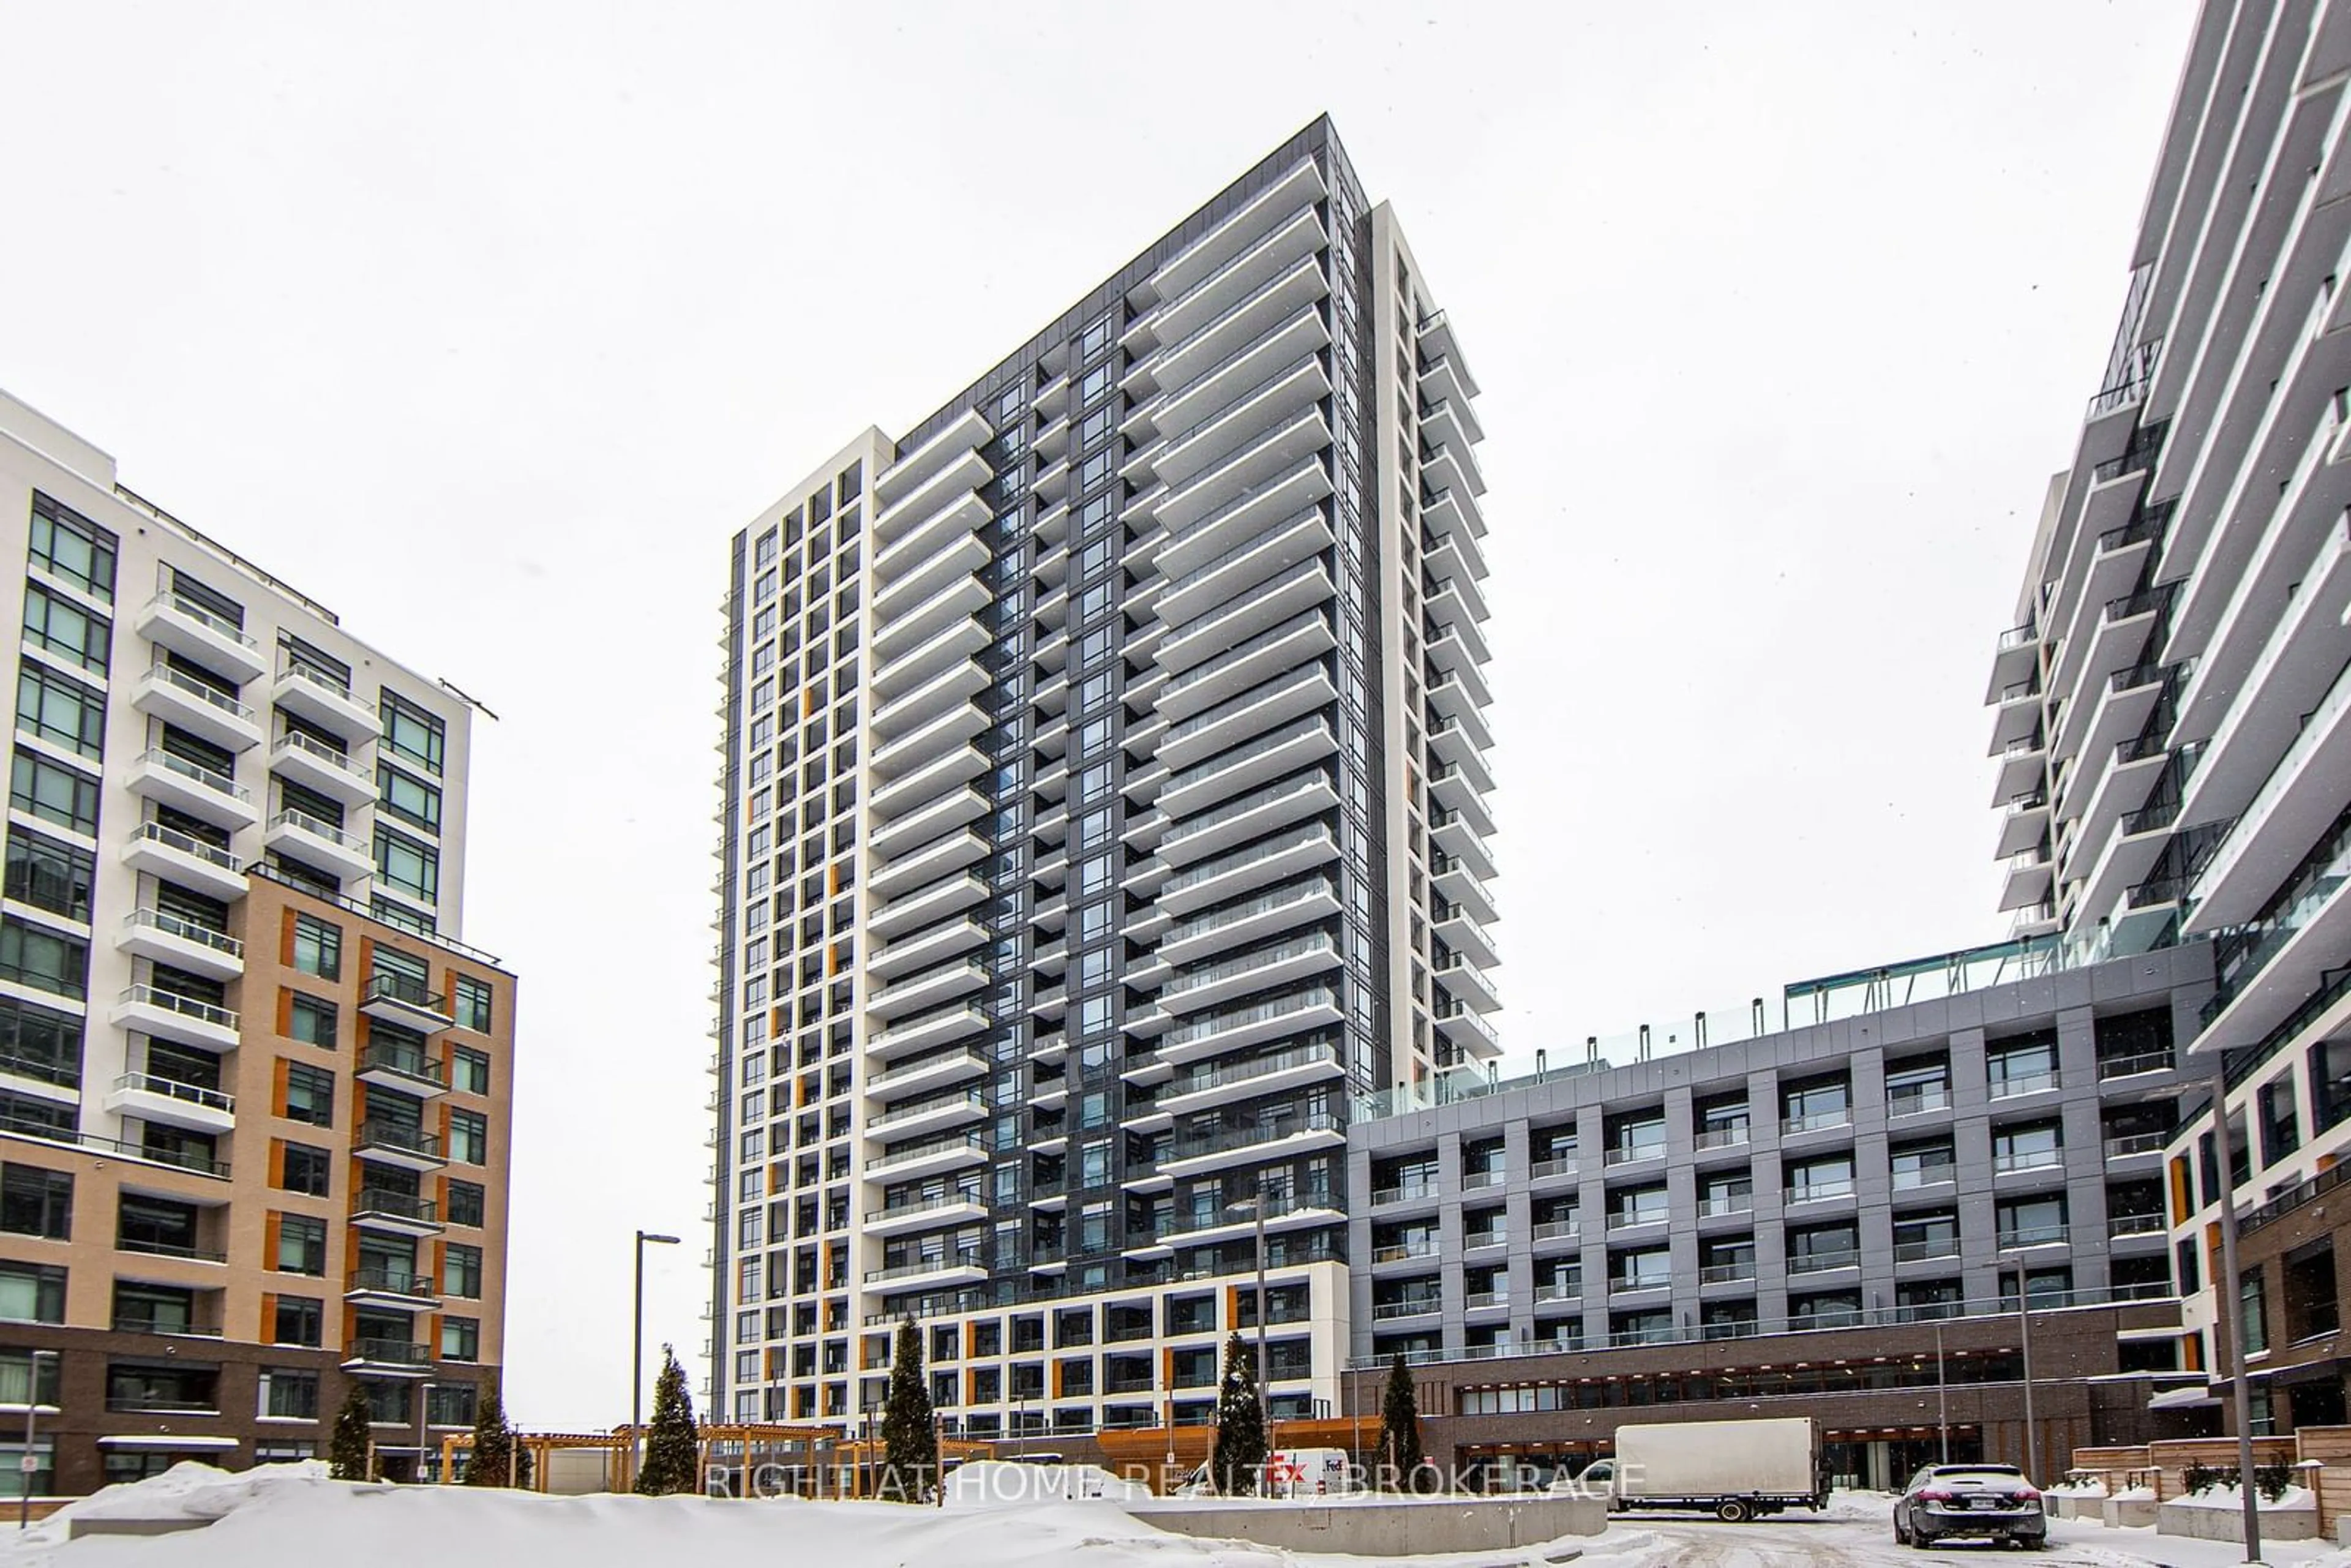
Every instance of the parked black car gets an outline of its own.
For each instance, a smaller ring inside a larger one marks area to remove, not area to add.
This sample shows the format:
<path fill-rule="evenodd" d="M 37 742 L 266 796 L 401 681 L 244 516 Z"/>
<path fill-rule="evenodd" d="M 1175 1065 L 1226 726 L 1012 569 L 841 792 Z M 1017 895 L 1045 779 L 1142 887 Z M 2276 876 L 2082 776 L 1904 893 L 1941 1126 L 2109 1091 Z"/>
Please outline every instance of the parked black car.
<path fill-rule="evenodd" d="M 2036 1549 L 2046 1546 L 2047 1520 L 2041 1494 L 2016 1467 L 2005 1465 L 1928 1465 L 1916 1474 L 1894 1509 L 1893 1526 L 1896 1542 L 1923 1549 L 1947 1539 L 1980 1538 Z"/>

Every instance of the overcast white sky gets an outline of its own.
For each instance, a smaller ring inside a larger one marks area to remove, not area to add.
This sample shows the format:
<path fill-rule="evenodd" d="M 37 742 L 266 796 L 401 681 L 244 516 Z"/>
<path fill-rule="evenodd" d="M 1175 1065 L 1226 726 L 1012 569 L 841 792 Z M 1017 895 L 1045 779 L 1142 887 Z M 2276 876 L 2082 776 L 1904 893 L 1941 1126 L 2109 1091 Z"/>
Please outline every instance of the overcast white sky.
<path fill-rule="evenodd" d="M 1392 199 L 1482 382 L 1494 601 L 1505 1038 L 1516 1056 L 1830 971 L 1998 938 L 1981 695 L 2049 472 L 2067 461 L 2119 308 L 2131 242 L 2192 14 L 2187 0 L 1970 0 L 1965 5 L 29 5 L 0 0 L 0 144 L 9 151 L 0 265 L 0 384 L 118 455 L 124 481 L 338 609 L 358 634 L 476 695 L 503 716 L 477 732 L 467 935 L 522 977 L 507 1403 L 525 1425 L 577 1428 L 626 1418 L 631 1230 L 684 1234 L 653 1267 L 648 1335 L 700 1347 L 717 636 L 726 538 L 864 423 L 903 431 L 1310 118 L 1331 110 L 1374 197 Z"/>

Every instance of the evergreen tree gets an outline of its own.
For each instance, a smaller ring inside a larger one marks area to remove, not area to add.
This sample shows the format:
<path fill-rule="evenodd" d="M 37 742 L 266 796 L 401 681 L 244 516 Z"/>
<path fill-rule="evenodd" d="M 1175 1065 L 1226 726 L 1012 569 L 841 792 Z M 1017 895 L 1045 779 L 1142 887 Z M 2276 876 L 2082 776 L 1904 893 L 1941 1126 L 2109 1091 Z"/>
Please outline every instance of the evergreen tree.
<path fill-rule="evenodd" d="M 675 1358 L 672 1346 L 664 1344 L 664 1364 L 655 1385 L 653 1415 L 644 1437 L 644 1451 L 635 1487 L 636 1492 L 645 1495 L 664 1495 L 695 1490 L 699 1468 L 698 1436 L 684 1370 Z"/>
<path fill-rule="evenodd" d="M 1228 1495 L 1254 1490 L 1262 1474 L 1269 1454 L 1268 1436 L 1259 1399 L 1255 1355 L 1237 1331 L 1229 1338 L 1225 1348 L 1225 1366 L 1219 1390 L 1212 1471 L 1219 1490 Z"/>
<path fill-rule="evenodd" d="M 1399 1353 L 1393 1360 L 1384 1394 L 1380 1456 L 1385 1485 L 1409 1484 L 1423 1462 L 1416 1389 L 1403 1355 Z"/>
<path fill-rule="evenodd" d="M 904 1501 L 921 1501 L 933 1483 L 938 1469 L 936 1427 L 924 1363 L 920 1333 L 911 1315 L 897 1328 L 883 1421 L 883 1458 L 879 1496 Z"/>
<path fill-rule="evenodd" d="M 362 1386 L 355 1380 L 348 1383 L 346 1395 L 333 1422 L 329 1448 L 330 1475 L 335 1479 L 348 1480 L 369 1479 L 371 1441 L 370 1407 Z"/>
<path fill-rule="evenodd" d="M 512 1484 L 515 1441 L 496 1387 L 484 1386 L 478 1403 L 470 1460 L 465 1478 L 465 1485 L 480 1487 L 506 1487 Z"/>
<path fill-rule="evenodd" d="M 535 1458 L 531 1449 L 517 1443 L 514 1448 L 513 1459 L 514 1487 L 519 1490 L 535 1490 Z"/>

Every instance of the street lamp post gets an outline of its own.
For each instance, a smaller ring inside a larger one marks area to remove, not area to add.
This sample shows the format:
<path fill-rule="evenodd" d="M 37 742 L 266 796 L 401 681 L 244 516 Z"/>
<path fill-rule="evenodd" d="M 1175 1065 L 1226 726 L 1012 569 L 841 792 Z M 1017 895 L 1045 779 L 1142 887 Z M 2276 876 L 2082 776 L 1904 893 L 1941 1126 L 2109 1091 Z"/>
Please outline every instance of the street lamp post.
<path fill-rule="evenodd" d="M 28 1528 L 32 1478 L 37 1469 L 34 1451 L 36 1415 L 39 1405 L 40 1365 L 44 1358 L 55 1362 L 59 1353 L 47 1349 L 34 1349 L 28 1353 L 28 1367 L 24 1447 L 19 1473 L 20 1508 L 19 1531 Z"/>
<path fill-rule="evenodd" d="M 1949 1464 L 1948 1394 L 1943 1326 L 1939 1317 L 1935 1322 L 1938 1406 L 1938 1420 L 1939 1464 Z"/>
<path fill-rule="evenodd" d="M 2212 1091 L 2216 1170 L 2220 1189 L 2220 1223 L 2223 1279 L 2215 1293 L 2216 1317 L 2232 1312 L 2236 1314 L 2234 1326 L 2222 1337 L 2227 1344 L 2226 1369 L 2231 1378 L 2232 1416 L 2236 1431 L 2245 1563 L 2257 1565 L 2261 1560 L 2261 1531 L 2258 1496 L 2254 1489 L 2249 1383 L 2244 1357 L 2242 1291 L 2239 1274 L 2239 1229 L 2234 1197 L 2234 1158 L 2228 1103 L 2228 1079 L 2224 1063 L 2215 1074 Z M 2227 1324 L 2216 1324 L 2216 1333 Z"/>
<path fill-rule="evenodd" d="M 2013 1268 L 2017 1282 L 2028 1464 L 2027 1472 L 2036 1485 L 2042 1484 L 2037 1426 L 2035 1422 L 2031 1332 L 2031 1311 L 2025 1266 L 2021 1259 L 2002 1267 Z"/>
<path fill-rule="evenodd" d="M 1255 1249 L 1255 1325 L 1256 1398 L 1261 1431 L 1270 1451 L 1272 1438 L 1267 1383 L 1270 1370 L 1267 1364 L 1267 1254 L 1266 1224 L 1268 1199 L 1262 1175 L 1257 1178 L 1255 1197 L 1230 1204 L 1228 1212 L 1237 1215 L 1247 1213 L 1254 1217 Z M 1262 1493 L 1265 1472 L 1261 1467 L 1259 1488 Z"/>
<path fill-rule="evenodd" d="M 630 1433 L 628 1479 L 632 1489 L 641 1463 L 643 1434 L 643 1374 L 644 1249 L 647 1244 L 679 1245 L 679 1237 L 646 1232 L 639 1228 L 635 1233 L 634 1263 L 634 1307 L 632 1342 L 632 1416 Z"/>

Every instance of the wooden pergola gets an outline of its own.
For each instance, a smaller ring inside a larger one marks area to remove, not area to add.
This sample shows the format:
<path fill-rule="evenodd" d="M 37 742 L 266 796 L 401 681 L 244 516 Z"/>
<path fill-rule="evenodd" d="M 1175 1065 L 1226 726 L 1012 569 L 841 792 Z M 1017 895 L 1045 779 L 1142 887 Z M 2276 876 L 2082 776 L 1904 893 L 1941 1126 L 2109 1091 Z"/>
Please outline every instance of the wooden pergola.
<path fill-rule="evenodd" d="M 780 1470 L 787 1489 L 801 1496 L 853 1499 L 875 1496 L 884 1451 L 879 1439 L 850 1437 L 832 1427 L 765 1423 L 723 1423 L 701 1426 L 697 1432 L 697 1469 L 705 1476 L 716 1463 L 757 1476 L 763 1469 Z M 602 1433 L 515 1432 L 515 1447 L 531 1456 L 534 1490 L 546 1493 L 549 1484 L 549 1455 L 559 1450 L 600 1449 L 605 1454 L 604 1490 L 614 1493 L 632 1490 L 641 1430 L 624 1424 Z M 989 1443 L 942 1437 L 938 1445 L 942 1464 L 990 1458 Z M 455 1454 L 473 1448 L 473 1434 L 460 1431 L 443 1437 L 440 1476 L 444 1480 L 455 1473 Z M 733 1486 L 724 1495 L 741 1498 L 759 1495 L 751 1486 Z"/>

